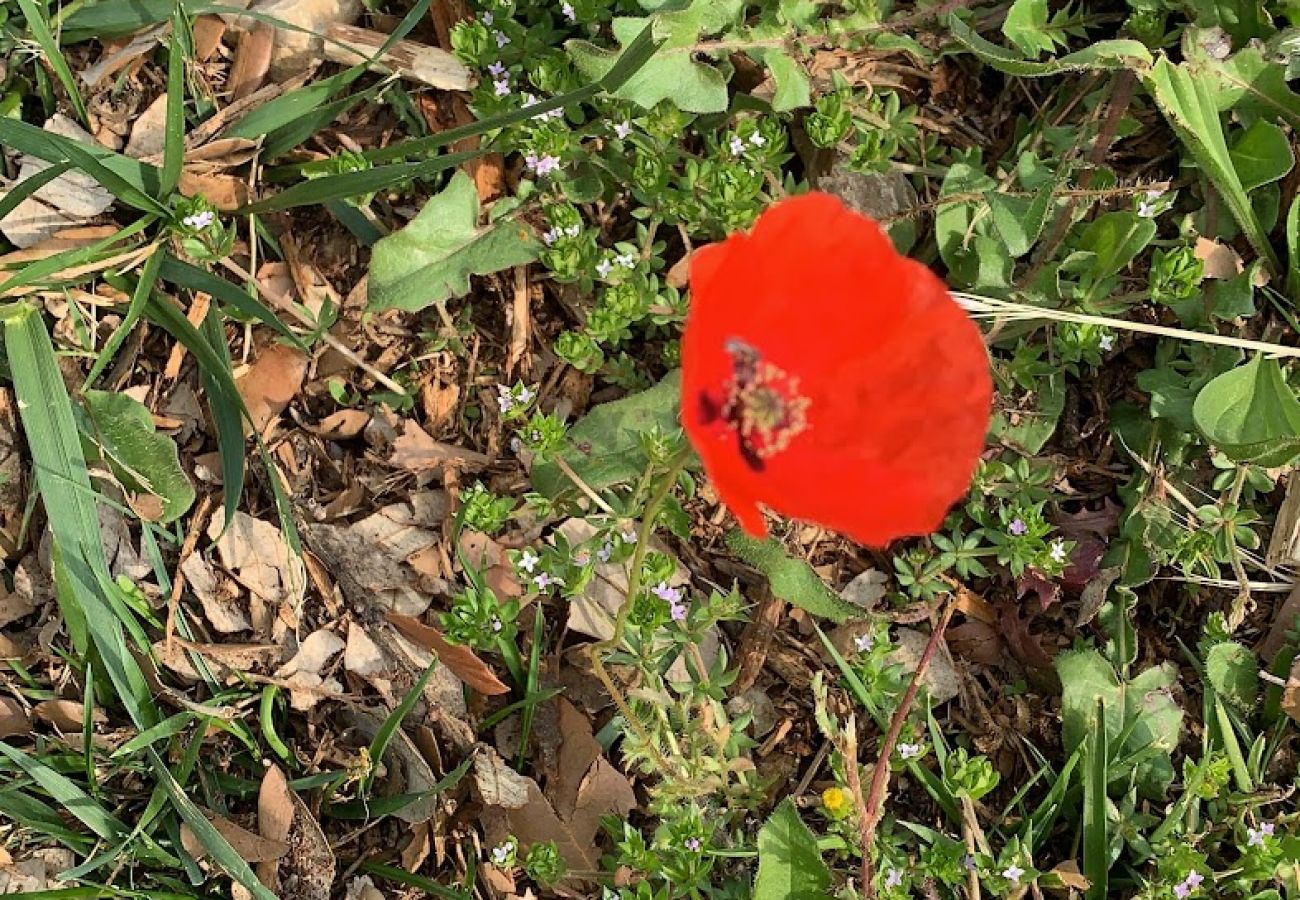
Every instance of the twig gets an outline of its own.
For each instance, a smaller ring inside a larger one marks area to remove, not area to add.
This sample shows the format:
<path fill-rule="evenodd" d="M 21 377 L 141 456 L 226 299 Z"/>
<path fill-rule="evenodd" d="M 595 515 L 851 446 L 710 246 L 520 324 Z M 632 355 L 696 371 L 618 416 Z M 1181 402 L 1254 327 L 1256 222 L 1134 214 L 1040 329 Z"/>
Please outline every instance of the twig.
<path fill-rule="evenodd" d="M 934 627 L 908 687 L 894 714 L 874 768 L 869 792 L 864 802 L 865 818 L 860 827 L 860 838 L 862 857 L 861 876 L 865 897 L 875 898 L 870 851 L 881 816 L 884 795 L 889 778 L 891 757 L 899 735 L 917 695 L 920 685 L 955 609 L 955 603 L 949 602 L 945 607 L 938 624 Z M 848 768 L 856 767 L 857 762 L 848 759 Z"/>
<path fill-rule="evenodd" d="M 607 514 L 613 516 L 617 516 L 616 511 L 590 487 L 563 457 L 555 454 L 551 459 L 561 471 L 585 495 L 599 508 Z"/>
<path fill-rule="evenodd" d="M 266 288 L 240 266 L 227 258 L 223 258 L 220 263 L 234 274 L 253 286 L 267 301 L 289 313 L 302 325 L 314 331 L 320 328 L 319 323 L 299 309 L 290 298 Z M 327 329 L 319 329 L 320 339 L 346 359 L 350 363 L 368 374 L 377 381 L 401 396 L 407 396 L 408 390 L 384 373 L 365 361 L 344 344 Z"/>

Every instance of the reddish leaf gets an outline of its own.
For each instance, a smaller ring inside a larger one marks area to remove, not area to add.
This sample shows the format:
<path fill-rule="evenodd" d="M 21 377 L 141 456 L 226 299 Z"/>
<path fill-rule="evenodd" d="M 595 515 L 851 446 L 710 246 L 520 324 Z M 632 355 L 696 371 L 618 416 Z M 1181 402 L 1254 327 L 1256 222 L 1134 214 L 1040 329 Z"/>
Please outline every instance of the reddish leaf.
<path fill-rule="evenodd" d="M 385 617 L 403 636 L 420 646 L 435 653 L 441 662 L 445 665 L 463 682 L 484 695 L 497 695 L 509 693 L 510 688 L 499 679 L 487 664 L 477 657 L 470 648 L 449 643 L 439 630 L 412 617 L 389 612 Z"/>

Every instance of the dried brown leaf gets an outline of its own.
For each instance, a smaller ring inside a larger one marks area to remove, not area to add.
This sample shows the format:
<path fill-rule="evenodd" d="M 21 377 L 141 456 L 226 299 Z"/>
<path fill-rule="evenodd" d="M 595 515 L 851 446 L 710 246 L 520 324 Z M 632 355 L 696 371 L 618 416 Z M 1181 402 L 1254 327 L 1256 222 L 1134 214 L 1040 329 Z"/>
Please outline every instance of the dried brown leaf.
<path fill-rule="evenodd" d="M 31 721 L 22 707 L 17 701 L 9 697 L 0 696 L 0 739 L 6 739 L 10 737 L 28 735 L 31 731 Z"/>
<path fill-rule="evenodd" d="M 268 862 L 280 859 L 288 852 L 288 845 L 284 842 L 272 840 L 250 831 L 223 817 L 209 811 L 204 811 L 205 815 L 214 827 L 245 862 L 252 863 Z M 181 829 L 182 847 L 198 861 L 207 857 L 208 851 L 188 824 L 183 823 Z"/>
<path fill-rule="evenodd" d="M 233 100 L 238 100 L 248 96 L 262 86 L 270 69 L 276 38 L 276 30 L 268 24 L 260 23 L 240 36 L 227 82 Z"/>
<path fill-rule="evenodd" d="M 1203 273 L 1205 278 L 1224 280 L 1233 278 L 1244 270 L 1244 264 L 1239 254 L 1230 246 L 1215 240 L 1199 237 L 1194 248 L 1194 255 L 1203 262 Z"/>
<path fill-rule="evenodd" d="M 236 386 L 248 409 L 253 428 L 260 433 L 281 413 L 300 391 L 307 371 L 308 359 L 306 355 L 288 345 L 272 344 L 261 351 L 249 369 L 236 380 Z"/>
<path fill-rule="evenodd" d="M 485 695 L 497 695 L 509 693 L 510 688 L 499 679 L 487 664 L 477 657 L 470 648 L 448 643 L 440 631 L 412 617 L 389 612 L 385 617 L 403 636 L 417 645 L 437 654 L 440 661 L 468 686 Z"/>
<path fill-rule="evenodd" d="M 476 472 L 486 467 L 491 460 L 483 454 L 464 448 L 434 440 L 413 421 L 407 419 L 403 425 L 403 433 L 393 442 L 392 453 L 389 460 L 391 465 L 414 472 L 438 470 L 449 467 L 468 472 Z"/>

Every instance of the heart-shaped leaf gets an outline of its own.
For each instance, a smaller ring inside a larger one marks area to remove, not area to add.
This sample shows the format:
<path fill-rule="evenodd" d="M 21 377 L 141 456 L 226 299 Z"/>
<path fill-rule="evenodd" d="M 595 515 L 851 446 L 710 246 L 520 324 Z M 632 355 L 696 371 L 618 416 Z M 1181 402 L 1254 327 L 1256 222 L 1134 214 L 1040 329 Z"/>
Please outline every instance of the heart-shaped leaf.
<path fill-rule="evenodd" d="M 1258 355 L 1247 364 L 1218 375 L 1199 392 L 1193 405 L 1193 420 L 1205 438 L 1233 460 L 1269 467 L 1284 466 L 1300 456 L 1300 404 L 1285 378 L 1277 361 Z"/>

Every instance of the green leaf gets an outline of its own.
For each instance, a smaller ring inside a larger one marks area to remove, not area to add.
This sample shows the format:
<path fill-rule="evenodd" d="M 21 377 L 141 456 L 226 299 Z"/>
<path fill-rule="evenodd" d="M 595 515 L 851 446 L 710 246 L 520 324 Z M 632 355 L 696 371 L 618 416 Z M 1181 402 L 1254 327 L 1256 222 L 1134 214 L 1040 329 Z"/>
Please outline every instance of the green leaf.
<path fill-rule="evenodd" d="M 522 224 L 501 220 L 481 229 L 477 226 L 480 202 L 470 177 L 458 171 L 447 187 L 427 202 L 413 221 L 397 232 L 378 241 L 373 248 L 369 277 L 369 304 L 372 309 L 403 309 L 414 312 L 469 292 L 469 275 L 484 275 L 536 260 L 540 245 Z"/>
<path fill-rule="evenodd" d="M 1053 60 L 1042 62 L 1027 61 L 1004 48 L 984 39 L 954 14 L 947 19 L 951 37 L 959 44 L 986 64 L 1006 74 L 1024 77 L 1046 77 L 1074 71 L 1108 71 L 1142 67 L 1151 64 L 1151 54 L 1141 42 L 1127 39 L 1098 41 L 1084 49 Z"/>
<path fill-rule="evenodd" d="M 1219 375 L 1201 389 L 1193 405 L 1193 419 L 1198 429 L 1208 441 L 1232 459 L 1267 467 L 1284 466 L 1300 456 L 1300 403 L 1289 386 L 1276 360 L 1257 355 L 1247 364 Z"/>
<path fill-rule="evenodd" d="M 1267 58 L 1258 47 L 1247 47 L 1226 60 L 1219 60 L 1203 55 L 1188 60 L 1185 64 L 1197 77 L 1208 78 L 1216 84 L 1215 97 L 1219 111 L 1234 109 L 1254 113 L 1270 119 L 1281 118 L 1296 130 L 1300 130 L 1300 96 L 1289 88 L 1285 65 Z"/>
<path fill-rule="evenodd" d="M 774 595 L 812 614 L 840 623 L 863 615 L 863 610 L 841 598 L 838 594 L 831 590 L 804 560 L 789 556 L 781 544 L 773 540 L 752 538 L 736 528 L 727 535 L 727 545 L 742 561 L 756 569 L 767 578 Z"/>
<path fill-rule="evenodd" d="M 1233 166 L 1244 190 L 1250 191 L 1258 187 L 1282 179 L 1290 170 L 1295 162 L 1288 138 L 1280 127 L 1262 119 L 1257 119 L 1233 144 L 1229 151 Z"/>
<path fill-rule="evenodd" d="M 66 91 L 75 112 L 83 125 L 89 127 L 89 120 L 87 110 L 78 88 L 78 83 L 57 40 L 51 31 L 44 14 L 43 3 L 39 6 L 34 0 L 16 0 L 25 18 L 28 30 L 39 47 L 46 63 L 54 73 Z"/>
<path fill-rule="evenodd" d="M 1057 655 L 1055 666 L 1063 687 L 1061 705 L 1064 749 L 1071 753 L 1087 740 L 1098 724 L 1098 702 L 1104 703 L 1104 723 L 1106 735 L 1116 759 L 1139 754 L 1136 770 L 1136 782 L 1144 795 L 1159 798 L 1174 776 L 1170 754 L 1177 746 L 1182 727 L 1183 711 L 1172 699 L 1170 691 L 1177 679 L 1177 670 L 1170 664 L 1149 668 L 1131 680 L 1121 680 L 1112 666 L 1096 649 L 1087 648 Z"/>
<path fill-rule="evenodd" d="M 1220 120 L 1217 93 L 1210 79 L 1196 76 L 1186 64 L 1175 65 L 1162 57 L 1146 75 L 1145 81 L 1157 104 L 1187 151 L 1221 194 L 1237 222 L 1255 250 L 1275 275 L 1280 271 L 1279 261 L 1256 215 L 1230 155 Z"/>
<path fill-rule="evenodd" d="M 681 110 L 698 113 L 717 113 L 727 110 L 729 99 L 726 80 L 717 68 L 696 61 L 695 43 L 701 35 L 715 33 L 734 21 L 739 4 L 734 0 L 694 0 L 687 9 L 657 15 L 652 18 L 615 18 L 611 24 L 614 36 L 621 48 L 627 48 L 650 24 L 663 43 L 653 56 L 613 92 L 613 96 L 631 101 L 649 110 L 667 98 Z M 574 39 L 565 42 L 565 49 L 581 74 L 592 81 L 605 79 L 623 52 L 603 49 L 587 41 Z"/>
<path fill-rule="evenodd" d="M 173 522 L 189 509 L 195 498 L 195 491 L 180 465 L 177 447 L 169 436 L 157 432 L 150 412 L 147 407 L 125 394 L 88 389 L 83 395 L 87 410 L 105 457 L 119 480 L 130 489 L 149 493 L 159 498 L 163 506 L 162 523 Z"/>
<path fill-rule="evenodd" d="M 801 819 L 792 800 L 788 797 L 781 802 L 761 829 L 758 836 L 758 870 L 754 885 L 753 900 L 823 900 L 830 896 L 831 875 L 822 858 L 814 835 Z"/>
<path fill-rule="evenodd" d="M 583 482 L 597 492 L 614 485 L 635 481 L 645 472 L 649 464 L 640 440 L 641 434 L 657 429 L 666 436 L 679 430 L 680 370 L 674 370 L 654 387 L 619 400 L 597 406 L 569 430 L 565 448 L 557 454 Z M 531 473 L 534 488 L 543 495 L 553 498 L 574 487 L 571 480 L 555 461 L 536 462 Z"/>
<path fill-rule="evenodd" d="M 1259 698 L 1259 662 L 1249 649 L 1237 642 L 1221 642 L 1210 647 L 1205 659 L 1205 672 L 1207 680 L 1218 695 L 1241 711 L 1248 712 L 1253 709 Z"/>
<path fill-rule="evenodd" d="M 1035 409 L 1019 416 L 1014 424 L 1005 411 L 998 411 L 991 420 L 990 431 L 994 436 L 1030 455 L 1039 453 L 1054 433 L 1064 409 L 1066 396 L 1064 379 L 1060 374 L 1038 379 L 1034 399 Z"/>
<path fill-rule="evenodd" d="M 1158 227 L 1152 219 L 1139 216 L 1134 212 L 1116 211 L 1101 215 L 1085 228 L 1079 240 L 1078 249 L 1095 255 L 1091 268 L 1080 281 L 1086 287 L 1098 285 L 1106 279 L 1118 274 L 1148 245 L 1155 236 Z"/>
<path fill-rule="evenodd" d="M 777 112 L 786 112 L 811 105 L 810 84 L 808 76 L 800 64 L 788 54 L 778 49 L 772 49 L 763 54 L 763 61 L 771 73 L 775 83 L 775 92 L 771 102 L 773 110 Z"/>
<path fill-rule="evenodd" d="M 1107 897 L 1108 875 L 1110 867 L 1107 775 L 1109 752 L 1104 699 L 1098 697 L 1088 742 L 1084 772 L 1084 806 L 1082 827 L 1083 839 L 1083 873 L 1088 882 L 1087 900 L 1103 900 Z"/>
<path fill-rule="evenodd" d="M 1285 233 L 1288 258 L 1287 288 L 1291 296 L 1300 295 L 1300 198 L 1292 198 L 1286 221 Z"/>
<path fill-rule="evenodd" d="M 103 840 L 112 840 L 129 831 L 127 826 L 102 807 L 78 785 L 43 762 L 5 743 L 0 740 L 0 753 L 16 765 L 68 813 L 78 819 Z"/>
<path fill-rule="evenodd" d="M 1047 32 L 1048 20 L 1047 0 L 1014 0 L 1006 15 L 1002 28 L 1002 34 L 1017 47 L 1026 59 L 1035 60 L 1043 53 L 1051 53 L 1056 45 Z"/>
<path fill-rule="evenodd" d="M 1032 197 L 1015 196 L 990 190 L 985 196 L 989 206 L 994 226 L 1005 243 L 1006 252 L 1013 258 L 1019 258 L 1027 254 L 1039 237 L 1045 225 L 1053 197 L 1053 185 L 1047 184 L 1037 189 Z"/>

